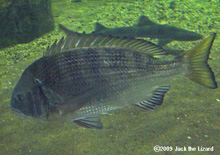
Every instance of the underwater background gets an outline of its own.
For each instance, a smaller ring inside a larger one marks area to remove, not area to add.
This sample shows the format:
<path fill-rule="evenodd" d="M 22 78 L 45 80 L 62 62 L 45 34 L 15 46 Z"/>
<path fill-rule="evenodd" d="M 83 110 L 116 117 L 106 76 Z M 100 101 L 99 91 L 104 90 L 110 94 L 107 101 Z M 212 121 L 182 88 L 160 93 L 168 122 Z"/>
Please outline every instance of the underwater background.
<path fill-rule="evenodd" d="M 166 94 L 162 105 L 158 107 L 155 111 L 145 110 L 134 106 L 111 112 L 110 115 L 100 116 L 105 129 L 99 130 L 86 129 L 76 125 L 70 121 L 66 122 L 53 123 L 34 119 L 23 118 L 12 114 L 9 106 L 12 92 L 14 87 L 23 71 L 33 62 L 43 56 L 43 51 L 56 40 L 66 35 L 58 28 L 58 24 L 62 24 L 74 31 L 90 33 L 94 30 L 96 21 L 107 27 L 116 27 L 131 26 L 136 23 L 139 16 L 143 15 L 147 16 L 153 21 L 159 24 L 166 24 L 178 27 L 199 33 L 205 37 L 209 36 L 211 32 L 218 32 L 212 48 L 209 63 L 216 77 L 216 81 L 220 86 L 220 38 L 219 34 L 220 26 L 220 2 L 217 0 L 169 0 L 167 1 L 155 0 L 83 0 L 80 2 L 71 2 L 71 0 L 52 0 L 52 13 L 55 24 L 55 29 L 36 39 L 28 43 L 14 45 L 0 50 L 0 140 L 0 154 L 4 155 L 19 154 L 72 154 L 76 155 L 85 154 L 93 155 L 124 154 L 128 155 L 143 154 L 158 154 L 153 149 L 155 145 L 163 146 L 182 147 L 187 146 L 196 147 L 200 146 L 207 147 L 214 147 L 214 151 L 204 152 L 200 152 L 196 151 L 192 152 L 187 151 L 179 152 L 171 151 L 160 152 L 160 154 L 220 154 L 220 93 L 219 88 L 212 90 L 186 80 L 182 78 L 178 78 L 172 81 L 170 91 Z M 165 46 L 171 48 L 189 50 L 202 40 L 189 42 L 174 41 Z M 156 39 L 150 41 L 157 43 Z"/>

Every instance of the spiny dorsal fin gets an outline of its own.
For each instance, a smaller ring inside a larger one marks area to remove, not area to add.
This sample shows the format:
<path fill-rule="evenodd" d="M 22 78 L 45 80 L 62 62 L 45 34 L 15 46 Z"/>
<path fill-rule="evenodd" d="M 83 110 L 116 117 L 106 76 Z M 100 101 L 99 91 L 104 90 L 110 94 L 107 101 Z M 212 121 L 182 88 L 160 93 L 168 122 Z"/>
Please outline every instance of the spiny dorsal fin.
<path fill-rule="evenodd" d="M 48 56 L 53 55 L 57 53 L 61 52 L 62 48 L 62 47 L 64 44 L 64 38 L 63 36 L 57 44 L 57 40 L 55 40 L 55 41 L 52 45 L 47 47 L 47 49 L 43 54 L 43 56 Z"/>
<path fill-rule="evenodd" d="M 81 34 L 76 32 L 72 32 L 66 35 L 68 36 L 64 39 L 62 38 L 59 42 L 55 41 L 51 47 L 48 47 L 47 51 L 44 54 L 44 56 L 49 56 L 60 52 L 64 52 L 67 50 L 76 48 L 101 47 L 113 47 L 124 48 L 140 52 L 144 52 L 154 58 L 160 58 L 164 56 L 165 55 L 165 51 L 159 46 L 148 41 L 137 39 L 121 37 L 114 37 L 110 36 L 100 35 L 92 34 L 94 33 L 88 34 L 83 33 Z"/>
<path fill-rule="evenodd" d="M 139 27 L 144 26 L 148 26 L 146 25 L 150 26 L 151 25 L 152 26 L 156 24 L 152 21 L 146 16 L 142 15 L 141 17 L 140 15 L 137 25 L 134 25 Z"/>
<path fill-rule="evenodd" d="M 161 105 L 163 101 L 164 96 L 170 88 L 170 86 L 168 85 L 163 85 L 165 86 L 160 86 L 157 88 L 156 89 L 153 93 L 151 97 L 148 100 L 144 101 L 140 102 L 142 103 L 134 104 L 137 106 L 142 108 L 146 110 L 149 109 L 154 110 L 156 106 L 157 105 Z"/>

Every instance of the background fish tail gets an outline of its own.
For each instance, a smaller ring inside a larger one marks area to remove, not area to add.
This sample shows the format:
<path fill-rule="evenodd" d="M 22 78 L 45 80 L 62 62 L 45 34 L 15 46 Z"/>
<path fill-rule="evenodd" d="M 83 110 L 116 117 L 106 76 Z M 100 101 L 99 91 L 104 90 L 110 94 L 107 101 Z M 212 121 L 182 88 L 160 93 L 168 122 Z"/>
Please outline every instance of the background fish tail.
<path fill-rule="evenodd" d="M 210 51 L 211 48 L 215 38 L 216 34 L 215 33 L 205 39 L 198 45 L 186 53 L 185 53 L 184 57 L 188 58 L 187 59 L 188 65 L 188 71 L 186 77 L 187 78 L 197 83 L 206 87 L 214 89 L 217 88 L 217 84 L 215 80 L 214 74 L 211 69 L 207 62 L 209 57 Z"/>

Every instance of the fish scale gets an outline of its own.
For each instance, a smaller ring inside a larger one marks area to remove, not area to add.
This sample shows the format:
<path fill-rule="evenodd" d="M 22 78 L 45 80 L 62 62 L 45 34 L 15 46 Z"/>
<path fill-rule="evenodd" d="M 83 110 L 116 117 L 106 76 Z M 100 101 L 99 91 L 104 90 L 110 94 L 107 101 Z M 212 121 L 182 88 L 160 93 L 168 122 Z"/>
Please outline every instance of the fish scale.
<path fill-rule="evenodd" d="M 155 107 L 162 104 L 164 96 L 170 88 L 169 83 L 173 78 L 182 75 L 191 80 L 199 84 L 213 89 L 217 87 L 214 76 L 207 62 L 211 47 L 215 37 L 215 33 L 207 38 L 194 48 L 180 56 L 173 58 L 166 56 L 163 49 L 152 43 L 146 41 L 127 38 L 111 37 L 89 34 L 69 34 L 66 38 L 62 38 L 59 42 L 55 41 L 53 45 L 44 53 L 44 57 L 37 60 L 24 71 L 12 94 L 11 108 L 14 113 L 21 113 L 25 115 L 45 119 L 49 121 L 60 121 L 71 120 L 78 125 L 89 128 L 102 129 L 102 124 L 98 114 L 106 114 L 110 111 L 123 108 L 128 106 L 135 105 L 144 109 L 155 109 Z"/>
<path fill-rule="evenodd" d="M 127 56 L 122 59 L 115 58 L 115 55 L 117 55 L 117 50 L 120 54 L 122 50 L 118 50 L 114 48 L 107 48 L 102 50 L 104 50 L 105 51 L 100 51 L 100 54 L 97 53 L 95 54 L 100 56 L 98 58 L 94 58 L 93 55 L 86 55 L 89 53 L 84 53 L 84 51 L 79 51 L 79 53 L 86 54 L 84 55 L 89 57 L 87 58 L 71 58 L 72 55 L 77 55 L 77 51 L 70 52 L 68 53 L 62 54 L 62 57 L 56 57 L 60 60 L 57 62 L 63 62 L 59 64 L 59 63 L 56 62 L 56 59 L 54 60 L 49 58 L 48 62 L 52 61 L 50 65 L 48 66 L 50 74 L 53 74 L 52 77 L 63 75 L 65 77 L 61 77 L 57 79 L 58 81 L 61 79 L 65 80 L 65 78 L 69 77 L 69 74 L 73 74 L 75 78 L 76 77 L 83 78 L 93 76 L 91 75 L 95 76 L 96 74 L 109 76 L 108 75 L 109 73 L 112 77 L 115 73 L 121 73 L 119 74 L 123 75 L 121 71 L 125 73 L 134 74 L 138 72 L 140 74 L 141 69 L 143 73 L 146 74 L 151 71 L 151 70 L 155 72 L 160 70 L 161 66 L 162 66 L 160 61 L 155 61 L 157 60 L 152 61 L 150 57 L 142 54 L 139 55 L 140 58 L 134 57 L 129 51 Z M 106 55 L 105 55 L 108 50 L 113 50 L 112 54 L 106 54 L 111 56 L 107 59 Z M 109 71 L 104 74 L 99 74 L 99 70 L 107 70 Z M 170 65 L 167 65 L 167 71 L 171 69 Z M 37 77 L 39 74 L 38 75 L 34 75 L 38 73 L 36 72 L 32 72 L 34 73 L 32 74 Z M 177 69 L 177 65 L 173 65 L 173 68 Z M 79 61 L 75 62 L 75 59 L 79 59 L 82 61 Z M 39 73 L 42 75 L 48 75 L 45 73 Z M 173 64 L 178 64 L 173 61 L 174 62 L 170 62 L 170 64 L 175 63 Z M 162 72 L 166 69 L 164 66 Z M 78 73 L 78 75 L 74 75 L 74 73 Z M 67 60 L 66 57 L 71 57 Z M 98 70 L 95 70 L 95 66 L 98 69 Z M 128 76 L 124 74 L 125 78 Z M 60 74 L 54 74 L 58 72 Z M 150 61 L 149 64 L 146 62 Z M 41 65 L 40 61 L 38 64 Z M 141 61 L 136 61 L 138 60 L 143 60 Z M 117 74 L 114 75 L 117 76 Z M 104 57 L 103 59 L 101 58 Z"/>
<path fill-rule="evenodd" d="M 139 102 L 145 99 L 147 94 L 152 90 L 150 85 L 149 91 L 143 91 L 144 88 L 146 88 L 141 85 L 147 85 L 150 79 L 157 77 L 161 78 L 161 76 L 165 77 L 170 75 L 169 71 L 166 76 L 164 73 L 165 68 L 161 69 L 161 62 L 163 65 L 163 62 L 158 61 L 142 53 L 134 52 L 136 53 L 123 49 L 108 48 L 104 48 L 100 50 L 92 49 L 97 52 L 91 52 L 91 48 L 89 53 L 86 49 L 82 49 L 63 53 L 59 57 L 55 57 L 60 60 L 57 62 L 55 58 L 51 58 L 56 64 L 60 64 L 61 66 L 54 65 L 54 68 L 50 63 L 50 73 L 52 74 L 54 70 L 62 70 L 62 74 L 58 71 L 60 77 L 57 79 L 56 74 L 51 76 L 57 81 L 61 87 L 57 87 L 54 91 L 60 95 L 73 96 L 87 92 L 86 96 L 90 96 L 89 99 L 94 94 L 101 94 L 101 99 L 97 97 L 84 105 L 93 107 L 95 105 L 100 108 L 104 105 L 109 107 L 113 106 L 118 108 L 124 106 L 128 106 L 127 101 L 120 100 L 120 91 L 125 91 L 123 90 L 129 89 L 131 92 L 124 93 L 124 97 L 137 91 L 142 91 L 142 96 L 140 98 Z M 116 97 L 117 96 L 118 100 L 116 103 L 121 102 L 120 106 L 114 105 L 113 101 Z M 86 91 L 92 90 L 96 89 L 96 93 L 92 92 L 91 94 Z M 47 80 L 46 86 L 54 85 Z M 59 93 L 61 89 L 65 89 L 64 94 Z M 79 111 L 75 113 L 75 115 L 85 110 L 79 109 Z M 101 104 L 100 100 L 105 100 L 105 104 Z M 176 63 L 176 59 L 169 63 L 171 64 Z M 108 113 L 109 108 L 103 111 Z M 177 71 L 178 69 L 174 64 L 173 66 Z M 167 64 L 168 69 L 171 69 L 169 64 Z M 157 74 L 152 74 L 152 71 L 157 72 Z M 88 116 L 95 113 L 87 113 Z M 71 86 L 67 88 L 66 83 Z M 43 73 L 46 77 L 49 74 Z M 74 59 L 81 60 L 76 62 Z M 159 70 L 163 73 L 158 74 Z M 75 65 L 80 67 L 76 69 Z M 71 94 L 66 95 L 69 91 Z M 50 77 L 49 79 L 54 82 Z M 56 63 L 58 62 L 64 62 L 62 63 Z M 44 81 L 41 82 L 45 83 Z M 75 89 L 72 88 L 76 87 Z"/>

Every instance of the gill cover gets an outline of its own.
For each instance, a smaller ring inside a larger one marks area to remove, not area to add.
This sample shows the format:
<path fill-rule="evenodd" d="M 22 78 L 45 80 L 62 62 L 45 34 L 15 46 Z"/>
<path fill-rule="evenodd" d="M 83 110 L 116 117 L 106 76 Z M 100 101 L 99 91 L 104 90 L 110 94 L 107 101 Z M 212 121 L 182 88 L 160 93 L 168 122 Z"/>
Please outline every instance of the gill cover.
<path fill-rule="evenodd" d="M 25 70 L 15 88 L 12 94 L 12 98 L 11 101 L 10 106 L 13 112 L 17 114 L 35 117 L 40 117 L 47 118 L 49 114 L 49 102 L 43 91 L 42 86 L 39 80 L 33 78 L 33 77 L 29 71 L 27 70 Z"/>

